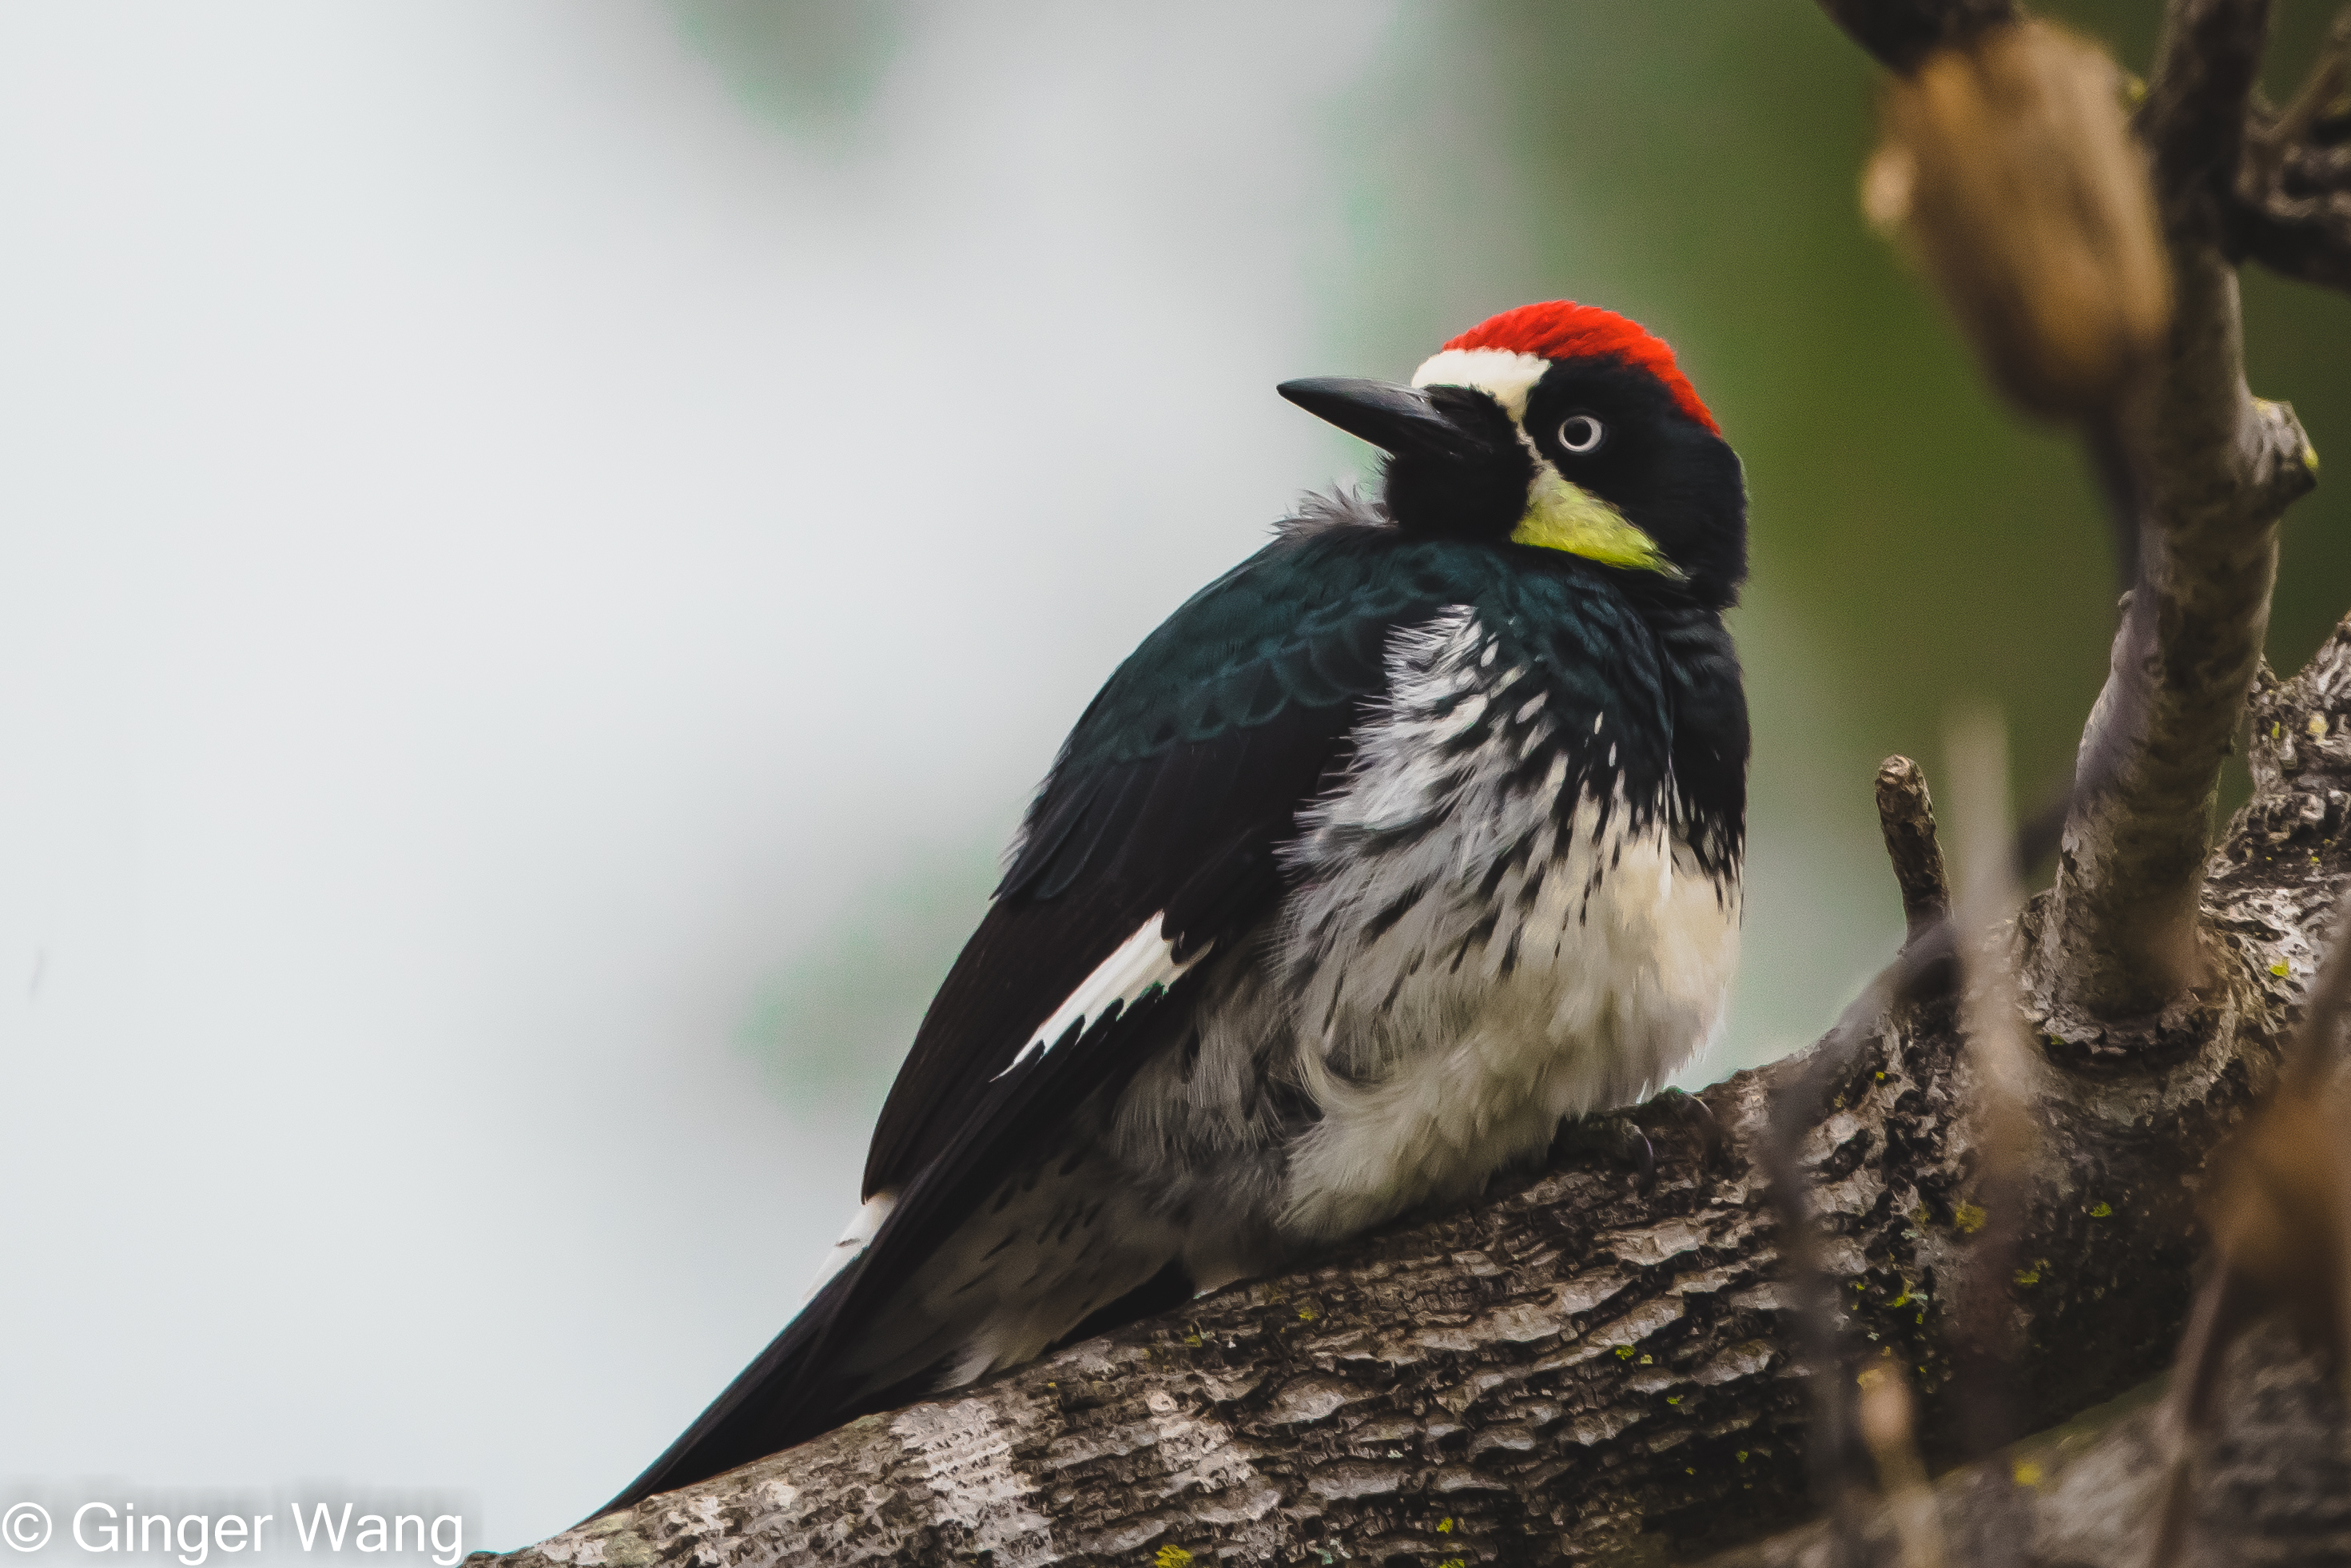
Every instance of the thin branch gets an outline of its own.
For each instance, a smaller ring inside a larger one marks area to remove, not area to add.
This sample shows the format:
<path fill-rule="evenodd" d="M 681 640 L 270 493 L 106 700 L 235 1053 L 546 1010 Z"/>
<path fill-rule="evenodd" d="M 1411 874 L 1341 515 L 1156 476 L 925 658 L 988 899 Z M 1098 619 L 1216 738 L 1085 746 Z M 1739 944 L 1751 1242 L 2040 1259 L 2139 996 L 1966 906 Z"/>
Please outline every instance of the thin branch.
<path fill-rule="evenodd" d="M 1953 1326 L 1960 1437 L 1971 1458 L 1990 1454 L 2017 1437 L 2022 1321 L 2015 1297 L 2036 1175 L 2035 1064 L 2022 1040 L 2022 1017 L 2015 974 L 2013 921 L 2021 901 L 2009 823 L 2006 734 L 1998 718 L 1979 710 L 1956 716 L 1948 727 L 1947 749 L 1967 874 L 1962 903 L 1955 915 L 1961 984 L 1960 1015 L 1974 1094 L 1968 1107 L 1978 1204 L 1986 1218 L 1964 1262 Z M 1976 1532 L 1986 1541 L 1985 1560 L 2001 1564 L 2022 1563 L 2029 1537 L 2011 1490 L 1993 1487 L 1983 1499 Z"/>
<path fill-rule="evenodd" d="M 2307 78 L 2289 106 L 2273 120 L 2257 116 L 2229 196 L 2231 240 L 2236 250 L 2286 277 L 2351 293 L 2351 8 L 2339 15 Z"/>
<path fill-rule="evenodd" d="M 2220 203 L 2241 157 L 2252 98 L 2268 42 L 2271 0 L 2170 0 L 2138 127 L 2153 156 L 2156 192 L 2167 232 L 2176 245 L 2187 239 L 2217 246 L 2225 226 Z"/>
<path fill-rule="evenodd" d="M 1862 1526 L 1865 1488 L 1858 1465 L 1856 1412 L 1848 1377 L 1843 1312 L 1824 1259 L 1820 1220 L 1802 1158 L 1806 1139 L 1826 1113 L 1827 1104 L 1887 1012 L 1896 1005 L 1900 961 L 1878 975 L 1848 1008 L 1795 1074 L 1772 1095 L 1756 1155 L 1778 1220 L 1780 1273 L 1789 1307 L 1791 1336 L 1811 1373 L 1806 1385 L 1811 1416 L 1806 1455 L 1810 1494 L 1827 1514 L 1834 1568 L 1858 1568 L 1866 1559 Z M 1929 929 L 1944 933 L 1949 923 L 1937 920 Z"/>
<path fill-rule="evenodd" d="M 1876 777 L 1876 791 L 1883 837 L 1902 897 L 1908 942 L 1914 942 L 1950 911 L 1950 892 L 1936 826 L 1933 806 L 1923 771 L 1907 757 L 1894 756 L 1883 762 Z"/>

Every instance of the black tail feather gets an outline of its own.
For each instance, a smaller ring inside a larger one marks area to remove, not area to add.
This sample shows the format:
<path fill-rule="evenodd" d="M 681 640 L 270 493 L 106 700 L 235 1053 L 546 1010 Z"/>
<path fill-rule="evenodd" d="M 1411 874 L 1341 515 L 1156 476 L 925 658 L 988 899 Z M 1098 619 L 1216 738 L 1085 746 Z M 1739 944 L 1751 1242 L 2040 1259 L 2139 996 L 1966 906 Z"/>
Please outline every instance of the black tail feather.
<path fill-rule="evenodd" d="M 1021 1151 L 1033 1159 L 1061 1145 L 1018 1134 L 1025 1128 L 1068 1128 L 1089 1094 L 1109 1092 L 1169 1040 L 1188 1016 L 1194 979 L 1185 976 L 1170 988 L 1147 991 L 1131 1005 L 1113 1002 L 1026 1070 L 989 1079 L 981 1088 L 982 1099 L 947 1145 L 905 1188 L 862 1255 L 840 1270 L 672 1446 L 597 1515 L 635 1506 L 648 1497 L 690 1485 L 815 1437 L 862 1415 L 897 1407 L 936 1389 L 946 1361 L 907 1366 L 924 1354 L 919 1346 L 877 1376 L 873 1355 L 860 1355 L 922 1267 L 1016 1169 Z M 1190 1282 L 1172 1268 L 1080 1326 L 1090 1334 L 1187 1298 Z"/>
<path fill-rule="evenodd" d="M 830 1280 L 784 1329 L 649 1468 L 590 1518 L 632 1507 L 653 1495 L 688 1486 L 802 1442 L 857 1416 L 904 1400 L 898 1389 L 880 1390 L 865 1399 L 845 1399 L 836 1379 L 825 1375 L 832 1328 L 861 1270 L 855 1262 Z"/>

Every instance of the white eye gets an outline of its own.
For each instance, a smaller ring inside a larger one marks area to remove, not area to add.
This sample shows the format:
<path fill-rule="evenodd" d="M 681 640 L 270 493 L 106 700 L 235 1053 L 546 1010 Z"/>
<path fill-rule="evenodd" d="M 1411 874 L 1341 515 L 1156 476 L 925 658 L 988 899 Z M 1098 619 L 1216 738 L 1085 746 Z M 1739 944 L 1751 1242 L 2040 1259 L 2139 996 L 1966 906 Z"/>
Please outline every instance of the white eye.
<path fill-rule="evenodd" d="M 1604 427 L 1599 420 L 1586 413 L 1569 415 L 1562 423 L 1559 431 L 1559 441 L 1568 452 L 1580 455 L 1593 452 L 1602 443 L 1605 434 Z"/>

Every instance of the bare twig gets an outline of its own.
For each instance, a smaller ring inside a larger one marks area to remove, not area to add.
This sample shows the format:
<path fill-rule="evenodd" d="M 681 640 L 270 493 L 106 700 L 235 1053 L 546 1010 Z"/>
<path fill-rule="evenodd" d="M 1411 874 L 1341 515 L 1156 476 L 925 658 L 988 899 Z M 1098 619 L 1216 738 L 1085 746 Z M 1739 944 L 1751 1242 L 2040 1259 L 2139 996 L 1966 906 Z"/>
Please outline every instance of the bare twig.
<path fill-rule="evenodd" d="M 1915 941 L 1950 910 L 1950 894 L 1926 777 L 1911 758 L 1896 755 L 1884 761 L 1876 776 L 1876 791 L 1883 836 L 1902 896 L 1907 941 Z"/>
<path fill-rule="evenodd" d="M 2115 579 L 2119 593 L 2128 593 L 2138 585 L 2143 568 L 2144 537 L 2147 526 L 2144 477 L 2135 461 L 2120 408 L 2108 406 L 2084 418 L 2080 434 L 2091 469 L 2105 505 L 2115 558 Z M 2049 835 L 2053 850 L 2063 820 Z"/>
<path fill-rule="evenodd" d="M 2339 15 L 2304 83 L 2286 110 L 2265 124 L 2256 122 L 2229 196 L 2231 238 L 2238 251 L 2286 276 L 2351 292 L 2351 99 L 2345 92 L 2351 77 L 2351 8 Z"/>
<path fill-rule="evenodd" d="M 2269 37 L 2271 0 L 2168 0 L 2161 42 L 2137 123 L 2153 156 L 2155 190 L 2168 235 L 2218 246 L 2226 228 L 2225 194 L 2243 149 L 2251 99 Z"/>
<path fill-rule="evenodd" d="M 2330 119 L 2346 89 L 2346 75 L 2351 75 L 2351 7 L 2339 14 L 2308 75 L 2286 108 L 2264 124 L 2255 126 L 2249 136 L 2240 183 L 2249 178 L 2266 187 L 2279 177 L 2288 158 L 2316 132 L 2323 122 Z"/>
<path fill-rule="evenodd" d="M 1970 953 L 1980 969 L 1963 1007 L 1975 1082 L 1976 1207 L 1981 1214 L 1953 1328 L 1967 1451 L 1987 1453 L 2013 1436 L 2014 1317 L 2008 1287 L 2022 1230 L 2032 1134 L 2030 1068 L 2018 1030 L 2019 1006 L 2012 971 L 2005 962 L 1980 962 L 2016 908 L 2019 843 L 2007 823 L 2005 740 L 1996 722 L 1978 720 L 1955 726 L 1951 746 L 1970 867 L 1969 904 L 1955 912 L 1925 776 L 1907 758 L 1889 758 L 1876 777 L 1881 825 L 1905 905 L 1907 936 L 1900 956 L 1874 977 L 1811 1054 L 1804 1070 L 1777 1095 L 1759 1153 L 1781 1220 L 1783 1260 L 1798 1336 L 1808 1362 L 1826 1372 L 1846 1364 L 1842 1313 L 1822 1257 L 1820 1231 L 1798 1151 L 1868 1041 L 1897 1010 L 1944 992 Z M 1814 1497 L 1827 1511 L 1832 1550 L 1844 1565 L 1868 1560 L 1855 1436 L 1872 1448 L 1865 1400 L 1858 1412 L 1844 1377 L 1822 1375 L 1812 1382 L 1813 1439 L 1807 1450 Z M 1983 1539 L 2008 1542 L 2000 1561 L 2012 1560 L 2022 1550 L 2011 1509 Z"/>
<path fill-rule="evenodd" d="M 2220 1260 L 2197 1295 L 2180 1345 L 2179 1369 L 2175 1371 L 2158 1438 L 2166 1450 L 2155 1499 L 2157 1524 L 2147 1559 L 2147 1568 L 2169 1568 L 2179 1561 L 2189 1523 L 2194 1437 L 2207 1429 L 2228 1329 L 2245 1311 L 2245 1282 Z"/>

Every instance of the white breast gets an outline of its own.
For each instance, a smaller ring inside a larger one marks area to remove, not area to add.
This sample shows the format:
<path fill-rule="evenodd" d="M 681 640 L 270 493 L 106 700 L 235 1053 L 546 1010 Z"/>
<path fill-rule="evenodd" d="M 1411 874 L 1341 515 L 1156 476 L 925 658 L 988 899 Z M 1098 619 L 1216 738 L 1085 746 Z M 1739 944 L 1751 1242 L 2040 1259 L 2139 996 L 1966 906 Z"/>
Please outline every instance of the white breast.
<path fill-rule="evenodd" d="M 1391 648 L 1391 704 L 1365 730 L 1346 787 L 1311 812 L 1292 858 L 1307 878 L 1289 907 L 1282 963 L 1296 977 L 1297 1071 L 1324 1114 L 1291 1151 L 1286 1225 L 1307 1238 L 1343 1236 L 1428 1199 L 1472 1194 L 1497 1168 L 1543 1148 L 1562 1118 L 1633 1102 L 1690 1060 L 1713 1031 L 1737 957 L 1739 883 L 1707 874 L 1677 836 L 1669 810 L 1637 812 L 1623 798 L 1561 800 L 1568 770 L 1564 755 L 1535 781 L 1512 776 L 1553 734 L 1541 687 L 1512 668 L 1496 668 L 1492 642 L 1464 606 Z"/>

